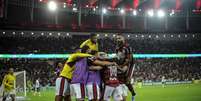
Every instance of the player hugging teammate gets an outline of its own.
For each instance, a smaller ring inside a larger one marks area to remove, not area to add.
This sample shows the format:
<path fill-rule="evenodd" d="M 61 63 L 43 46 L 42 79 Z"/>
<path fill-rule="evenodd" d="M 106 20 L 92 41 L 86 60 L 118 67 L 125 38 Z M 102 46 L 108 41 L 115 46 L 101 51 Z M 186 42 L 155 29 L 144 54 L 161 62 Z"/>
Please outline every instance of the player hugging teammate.
<path fill-rule="evenodd" d="M 127 96 L 127 85 L 132 94 L 132 96 L 135 96 L 135 93 L 129 81 L 131 78 L 133 73 L 133 69 L 130 64 L 132 59 L 131 54 L 132 51 L 125 51 L 123 45 L 123 50 L 121 50 L 122 46 L 118 44 L 116 45 L 120 48 L 117 52 L 117 57 L 114 59 L 108 59 L 109 57 L 104 53 L 102 53 L 98 52 L 98 48 L 97 37 L 95 34 L 91 34 L 90 39 L 87 40 L 81 44 L 80 49 L 81 47 L 81 52 L 73 53 L 68 59 L 56 83 L 56 94 L 55 101 L 63 101 L 63 97 L 65 101 L 70 101 L 70 97 L 75 95 L 76 100 L 79 101 L 84 101 L 87 95 L 87 97 L 89 101 L 98 101 L 100 100 L 109 101 L 111 96 L 116 101 L 126 101 L 125 97 Z M 123 38 L 123 42 L 125 42 L 124 38 L 123 37 L 119 35 L 117 38 L 117 43 L 121 43 Z M 121 62 L 119 62 L 123 59 L 125 61 Z M 120 80 L 123 79 L 125 80 Z"/>

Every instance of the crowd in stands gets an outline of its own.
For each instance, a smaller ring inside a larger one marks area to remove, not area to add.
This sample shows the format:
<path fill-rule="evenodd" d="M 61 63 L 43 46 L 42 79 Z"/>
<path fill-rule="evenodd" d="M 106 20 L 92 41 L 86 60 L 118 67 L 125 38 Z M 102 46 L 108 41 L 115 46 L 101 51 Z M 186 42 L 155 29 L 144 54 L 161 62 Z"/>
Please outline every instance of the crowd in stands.
<path fill-rule="evenodd" d="M 139 80 L 145 82 L 152 82 L 152 81 L 156 82 L 160 82 L 163 75 L 167 81 L 188 81 L 197 80 L 201 79 L 201 59 L 199 58 L 177 58 L 151 59 L 147 58 L 145 59 L 135 59 L 135 68 L 134 77 L 135 81 Z M 56 63 L 59 61 L 63 63 L 64 63 L 65 59 L 50 59 L 52 60 L 44 59 L 2 59 L 0 60 L 1 64 L 0 75 L 4 75 L 9 67 L 11 67 L 15 68 L 15 72 L 16 71 L 26 70 L 27 74 L 27 79 L 33 82 L 38 78 L 40 78 L 41 84 L 43 86 L 45 86 L 50 85 L 48 86 L 54 85 L 55 79 L 57 77 L 56 70 Z M 3 77 L 4 76 L 1 76 L 0 81 L 2 81 Z"/>
<path fill-rule="evenodd" d="M 29 36 L 31 37 L 16 36 L 12 35 L 14 36 L 4 37 L 6 36 L 0 36 L 1 37 L 0 44 L 0 53 L 8 53 L 17 54 L 22 53 L 26 54 L 33 53 L 62 53 L 60 54 L 67 53 L 71 53 L 85 40 L 90 36 L 84 35 L 74 35 L 66 37 L 60 36 L 61 37 L 41 36 Z M 132 38 L 128 38 L 128 42 L 131 47 L 135 50 L 134 53 L 142 53 L 142 54 L 146 53 L 150 54 L 151 53 L 157 53 L 155 54 L 162 53 L 171 53 L 169 54 L 176 53 L 180 53 L 178 54 L 185 53 L 189 54 L 192 53 L 199 53 L 201 52 L 200 41 L 201 41 L 198 37 L 198 36 L 194 38 L 190 35 L 188 36 L 192 38 L 185 38 L 184 35 L 180 38 L 177 37 L 179 36 L 174 36 L 177 38 L 171 38 L 170 35 L 165 35 L 169 38 L 164 38 L 163 36 L 159 36 L 162 38 L 155 38 L 156 35 L 152 35 L 153 38 L 149 38 L 148 34 L 142 37 L 143 36 L 138 35 L 138 37 L 133 36 Z M 109 53 L 113 53 L 115 49 L 114 41 L 112 36 L 107 36 L 109 37 L 103 37 L 98 40 L 99 42 L 99 47 L 100 51 L 103 51 Z"/>
<path fill-rule="evenodd" d="M 140 80 L 145 82 L 156 81 L 161 81 L 163 75 L 169 81 L 183 81 L 190 80 L 201 79 L 201 58 L 174 58 L 152 59 L 147 58 L 145 59 L 135 59 L 135 75 L 134 73 L 135 80 Z M 0 41 L 0 54 L 26 54 L 35 53 L 37 54 L 42 53 L 46 54 L 49 53 L 71 53 L 85 40 L 90 36 L 72 35 L 74 36 L 62 37 L 39 36 L 35 37 L 27 37 L 11 36 L 7 37 L 3 36 Z M 55 67 L 56 62 L 60 61 L 64 64 L 65 59 L 0 59 L 0 80 L 2 83 L 3 76 L 6 72 L 9 67 L 13 68 L 17 71 L 26 70 L 27 74 L 27 79 L 33 82 L 39 77 L 43 86 L 48 85 L 54 85 L 54 81 L 56 77 L 55 71 Z M 128 42 L 133 49 L 134 49 L 134 53 L 180 53 L 178 54 L 185 53 L 201 53 L 200 40 L 199 38 L 173 39 L 163 38 L 164 39 L 148 38 L 128 38 Z M 112 37 L 105 37 L 99 39 L 99 47 L 100 51 L 103 51 L 109 53 L 113 53 L 115 48 L 114 41 Z"/>

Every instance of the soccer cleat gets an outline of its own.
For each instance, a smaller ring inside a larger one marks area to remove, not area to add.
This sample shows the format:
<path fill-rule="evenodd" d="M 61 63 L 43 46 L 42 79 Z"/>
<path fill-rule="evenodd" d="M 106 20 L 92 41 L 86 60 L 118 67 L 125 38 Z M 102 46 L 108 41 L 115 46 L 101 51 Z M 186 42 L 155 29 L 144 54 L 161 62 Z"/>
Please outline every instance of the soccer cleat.
<path fill-rule="evenodd" d="M 132 101 L 135 101 L 135 99 L 133 95 L 132 97 Z"/>

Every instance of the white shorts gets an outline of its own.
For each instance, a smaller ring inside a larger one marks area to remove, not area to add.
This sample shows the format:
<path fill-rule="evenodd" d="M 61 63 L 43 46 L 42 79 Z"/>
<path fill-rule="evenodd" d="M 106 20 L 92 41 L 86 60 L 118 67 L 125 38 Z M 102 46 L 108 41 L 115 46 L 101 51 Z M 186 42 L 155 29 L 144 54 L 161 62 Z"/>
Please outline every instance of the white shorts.
<path fill-rule="evenodd" d="M 86 93 L 85 85 L 84 84 L 76 83 L 74 84 L 69 85 L 71 86 L 71 92 L 72 96 L 75 96 L 77 100 L 78 99 L 85 99 L 85 91 Z"/>
<path fill-rule="evenodd" d="M 99 99 L 100 99 L 100 87 L 95 83 L 90 83 L 92 84 L 87 84 L 86 87 L 86 89 L 88 100 Z"/>
<path fill-rule="evenodd" d="M 10 90 L 12 91 L 4 91 L 3 94 L 3 98 L 7 97 L 11 95 L 16 95 L 16 91 L 14 90 Z"/>
<path fill-rule="evenodd" d="M 121 92 L 123 97 L 126 96 L 128 96 L 128 89 L 126 85 L 124 84 L 120 84 L 121 90 L 122 88 Z"/>
<path fill-rule="evenodd" d="M 106 85 L 105 87 L 104 96 L 103 97 L 104 101 L 110 101 L 110 97 L 112 96 L 114 100 L 115 101 L 119 101 L 123 100 L 123 98 L 121 92 L 122 88 L 120 86 L 114 87 L 113 87 Z"/>
<path fill-rule="evenodd" d="M 63 96 L 70 95 L 70 85 L 67 79 L 63 77 L 58 77 L 56 80 L 56 95 Z"/>

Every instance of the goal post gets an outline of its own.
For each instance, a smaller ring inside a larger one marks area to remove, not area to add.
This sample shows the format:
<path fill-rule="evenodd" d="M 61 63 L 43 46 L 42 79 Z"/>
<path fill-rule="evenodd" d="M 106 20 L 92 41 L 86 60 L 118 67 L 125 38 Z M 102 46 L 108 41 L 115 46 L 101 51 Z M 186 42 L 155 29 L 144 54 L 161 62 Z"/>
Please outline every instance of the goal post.
<path fill-rule="evenodd" d="M 26 71 L 21 71 L 17 72 L 14 72 L 14 73 L 16 77 L 15 84 L 16 96 L 19 97 L 26 97 L 27 95 L 27 93 L 26 88 L 27 90 L 26 85 Z"/>

